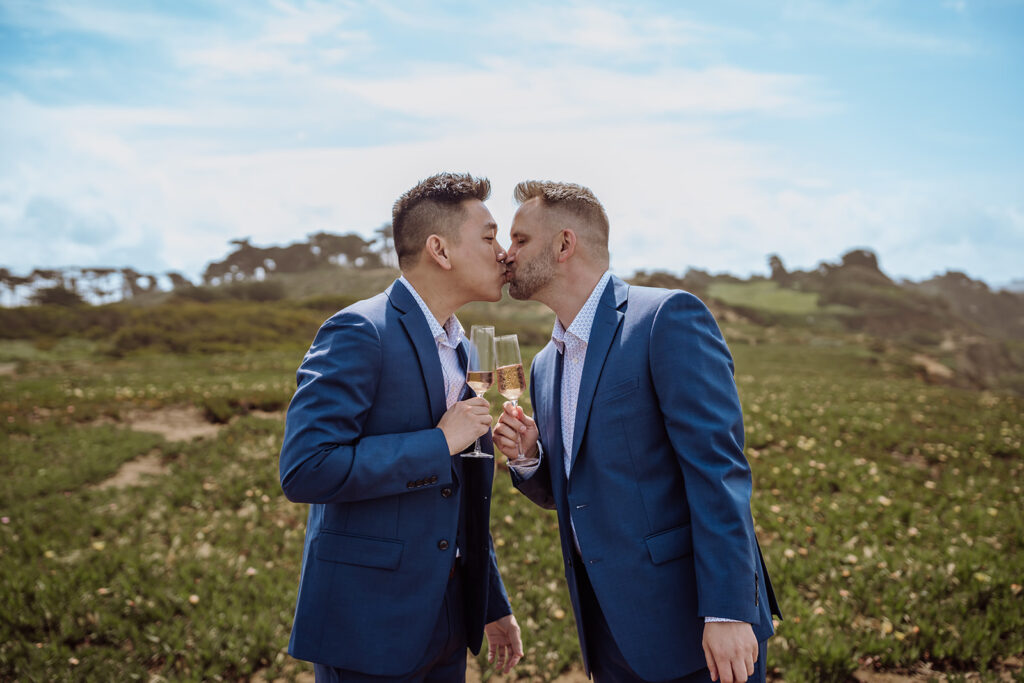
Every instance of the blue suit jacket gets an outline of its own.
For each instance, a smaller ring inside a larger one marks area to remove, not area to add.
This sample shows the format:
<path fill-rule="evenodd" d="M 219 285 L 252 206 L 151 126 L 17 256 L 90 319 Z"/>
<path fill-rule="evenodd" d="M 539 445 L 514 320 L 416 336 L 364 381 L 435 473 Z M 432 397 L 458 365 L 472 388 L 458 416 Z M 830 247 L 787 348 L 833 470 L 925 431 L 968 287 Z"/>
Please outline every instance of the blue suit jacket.
<path fill-rule="evenodd" d="M 496 564 L 488 528 L 493 460 L 451 457 L 443 433 L 435 427 L 446 410 L 443 376 L 436 345 L 419 306 L 404 285 L 396 281 L 383 293 L 342 310 L 323 324 L 297 372 L 298 387 L 289 407 L 280 463 L 281 486 L 290 500 L 310 504 L 298 598 L 289 651 L 296 658 L 375 675 L 399 676 L 411 671 L 424 654 L 443 599 L 458 540 L 464 576 L 467 636 L 471 651 L 479 652 L 484 625 L 511 612 Z"/>
<path fill-rule="evenodd" d="M 771 612 L 779 612 L 755 536 L 750 509 L 751 475 L 743 450 L 743 428 L 731 357 L 713 317 L 701 301 L 686 292 L 630 286 L 613 276 L 602 296 L 591 331 L 577 405 L 570 475 L 565 475 L 560 409 L 561 355 L 551 342 L 533 360 L 530 391 L 545 454 L 538 469 L 528 480 L 512 474 L 518 488 L 540 506 L 557 509 L 566 574 L 578 625 L 581 619 L 571 548 L 570 512 L 588 574 L 617 644 L 634 671 L 649 681 L 679 677 L 706 665 L 701 642 L 705 615 L 751 622 L 759 642 L 773 634 Z M 587 644 L 580 628 L 581 648 L 587 662 Z"/>

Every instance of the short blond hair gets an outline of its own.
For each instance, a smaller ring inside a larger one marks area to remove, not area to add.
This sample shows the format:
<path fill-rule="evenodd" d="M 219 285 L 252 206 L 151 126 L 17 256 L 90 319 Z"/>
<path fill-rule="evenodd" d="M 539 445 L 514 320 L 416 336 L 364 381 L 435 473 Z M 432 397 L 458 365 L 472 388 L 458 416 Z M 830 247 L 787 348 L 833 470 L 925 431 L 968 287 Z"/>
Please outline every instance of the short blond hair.
<path fill-rule="evenodd" d="M 564 212 L 574 217 L 589 229 L 581 237 L 600 251 L 599 255 L 607 259 L 608 251 L 609 221 L 605 209 L 589 188 L 573 183 L 549 181 L 527 180 L 517 184 L 514 190 L 514 197 L 519 205 L 538 197 L 546 208 Z"/>
<path fill-rule="evenodd" d="M 412 266 L 421 252 L 427 237 L 431 234 L 440 234 L 458 241 L 455 219 L 462 216 L 462 202 L 471 199 L 484 201 L 489 197 L 491 189 L 490 181 L 486 178 L 476 178 L 469 174 L 442 172 L 425 179 L 399 197 L 393 205 L 392 214 L 393 240 L 400 267 L 407 268 Z"/>

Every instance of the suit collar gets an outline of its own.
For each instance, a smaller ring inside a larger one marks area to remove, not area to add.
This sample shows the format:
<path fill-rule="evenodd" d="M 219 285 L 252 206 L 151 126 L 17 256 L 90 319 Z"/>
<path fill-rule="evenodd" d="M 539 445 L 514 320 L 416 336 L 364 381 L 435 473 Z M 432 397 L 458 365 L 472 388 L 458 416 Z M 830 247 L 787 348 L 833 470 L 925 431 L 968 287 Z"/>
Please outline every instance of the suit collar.
<path fill-rule="evenodd" d="M 565 338 L 570 335 L 584 344 L 588 343 L 597 308 L 600 304 L 601 299 L 611 277 L 610 271 L 605 271 L 569 326 L 565 328 L 559 318 L 556 316 L 551 337 L 560 351 L 564 352 Z"/>
<path fill-rule="evenodd" d="M 400 313 L 399 319 L 411 341 L 417 356 L 430 403 L 431 415 L 436 425 L 447 410 L 444 392 L 445 384 L 436 343 L 427 320 L 409 289 L 400 280 L 396 280 L 386 291 L 392 306 Z"/>
<path fill-rule="evenodd" d="M 464 328 L 453 312 L 443 324 L 437 321 L 429 307 L 411 282 L 403 275 L 396 281 L 406 288 L 421 311 L 430 329 L 431 335 L 438 343 L 445 344 L 453 348 L 458 348 L 464 338 Z"/>

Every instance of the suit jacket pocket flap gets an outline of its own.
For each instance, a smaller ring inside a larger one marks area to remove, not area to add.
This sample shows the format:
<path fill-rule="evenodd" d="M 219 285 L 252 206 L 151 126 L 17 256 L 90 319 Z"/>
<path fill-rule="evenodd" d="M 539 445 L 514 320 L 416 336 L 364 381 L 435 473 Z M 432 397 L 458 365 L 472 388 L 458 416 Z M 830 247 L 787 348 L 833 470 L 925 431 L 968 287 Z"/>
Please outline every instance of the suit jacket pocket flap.
<path fill-rule="evenodd" d="M 393 570 L 399 568 L 404 543 L 398 540 L 336 533 L 324 531 L 318 537 L 316 554 L 318 559 L 361 566 Z"/>
<path fill-rule="evenodd" d="M 645 538 L 652 562 L 657 565 L 692 554 L 692 537 L 690 525 L 684 525 L 651 535 Z"/>
<path fill-rule="evenodd" d="M 634 377 L 617 383 L 611 386 L 606 389 L 602 389 L 596 397 L 596 402 L 601 403 L 621 399 L 637 390 L 639 383 L 638 378 Z"/>

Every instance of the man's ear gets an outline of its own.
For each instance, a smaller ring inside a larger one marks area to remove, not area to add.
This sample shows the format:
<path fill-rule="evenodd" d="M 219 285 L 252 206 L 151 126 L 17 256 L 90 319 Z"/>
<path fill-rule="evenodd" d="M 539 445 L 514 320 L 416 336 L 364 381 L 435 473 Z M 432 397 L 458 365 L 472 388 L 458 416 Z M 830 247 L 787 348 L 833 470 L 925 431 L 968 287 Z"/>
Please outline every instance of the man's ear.
<path fill-rule="evenodd" d="M 577 234 L 571 229 L 562 229 L 557 237 L 557 254 L 556 258 L 557 262 L 562 263 L 566 262 L 569 258 L 573 256 L 577 247 Z"/>
<path fill-rule="evenodd" d="M 428 236 L 425 245 L 425 250 L 429 257 L 444 270 L 450 270 L 452 266 L 449 256 L 449 248 L 444 237 L 434 234 Z"/>

